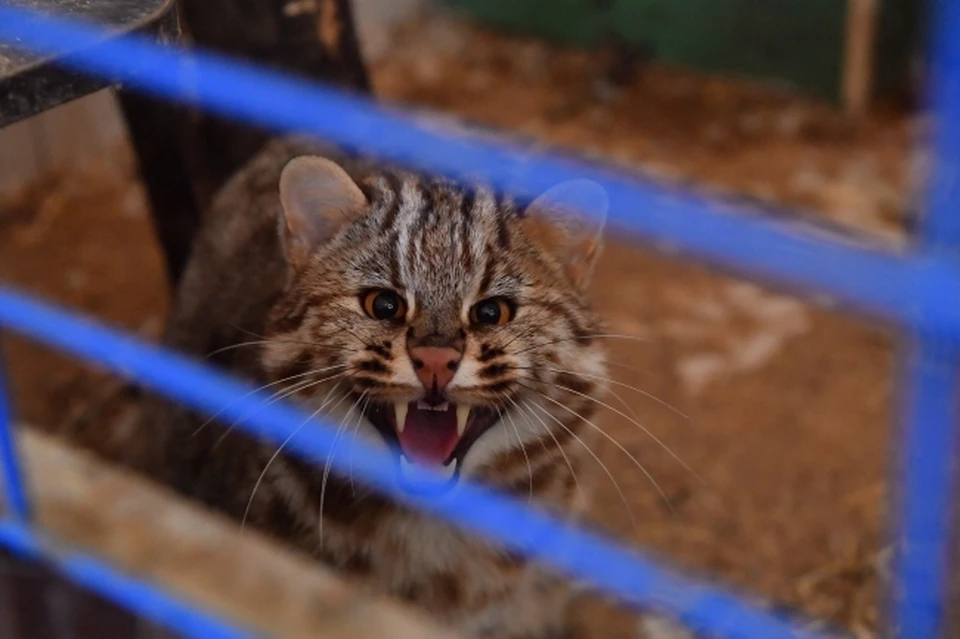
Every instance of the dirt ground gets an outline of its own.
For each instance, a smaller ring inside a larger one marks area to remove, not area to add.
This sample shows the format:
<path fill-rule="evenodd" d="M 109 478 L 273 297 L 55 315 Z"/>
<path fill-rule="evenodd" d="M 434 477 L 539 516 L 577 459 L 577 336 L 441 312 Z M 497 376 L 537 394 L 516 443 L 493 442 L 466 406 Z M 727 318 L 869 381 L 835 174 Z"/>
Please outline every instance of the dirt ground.
<path fill-rule="evenodd" d="M 645 474 L 609 441 L 600 452 L 625 497 L 598 471 L 593 517 L 617 534 L 693 572 L 849 628 L 863 638 L 876 635 L 878 585 L 889 553 L 884 550 L 887 457 L 892 441 L 894 343 L 891 334 L 709 270 L 612 243 L 596 274 L 595 297 L 613 332 L 630 337 L 610 338 L 616 394 L 601 419 L 607 433 L 644 465 Z M 374 69 L 375 86 L 384 99 L 445 110 L 632 165 L 661 181 L 688 182 L 801 208 L 885 238 L 900 238 L 907 216 L 914 119 L 880 105 L 872 116 L 851 124 L 824 106 L 779 90 L 651 65 L 637 68 L 621 88 L 610 84 L 605 55 L 559 50 L 538 42 L 494 34 L 438 17 L 404 27 L 390 52 Z M 4 280 L 151 337 L 159 331 L 168 301 L 162 268 L 128 148 L 105 158 L 85 158 L 69 173 L 52 177 L 0 206 L 0 275 Z M 4 341 L 19 416 L 49 428 L 75 414 L 99 387 L 97 378 L 64 358 L 10 337 Z M 635 621 L 591 602 L 582 617 L 592 637 L 632 637 Z M 635 413 L 642 428 L 624 417 Z"/>

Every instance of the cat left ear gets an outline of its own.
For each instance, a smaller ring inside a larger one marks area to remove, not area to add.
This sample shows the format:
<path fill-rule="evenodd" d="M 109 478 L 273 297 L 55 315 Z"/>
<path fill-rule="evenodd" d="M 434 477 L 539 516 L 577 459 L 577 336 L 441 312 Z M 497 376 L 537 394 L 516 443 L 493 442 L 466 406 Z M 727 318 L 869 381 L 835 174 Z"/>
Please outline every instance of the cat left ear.
<path fill-rule="evenodd" d="M 589 282 L 593 268 L 602 246 L 602 234 L 609 206 L 609 201 L 605 190 L 598 183 L 588 180 L 574 180 L 557 185 L 533 201 L 525 210 L 526 225 L 533 235 L 539 237 L 545 249 L 554 251 L 565 267 L 574 284 L 582 290 Z"/>
<path fill-rule="evenodd" d="M 280 222 L 280 231 L 283 248 L 289 263 L 298 264 L 306 260 L 310 253 L 329 239 L 345 224 L 356 217 L 368 204 L 366 197 L 351 177 L 337 164 L 325 158 L 314 156 L 296 157 L 286 165 L 281 175 L 279 188 L 282 211 Z"/>

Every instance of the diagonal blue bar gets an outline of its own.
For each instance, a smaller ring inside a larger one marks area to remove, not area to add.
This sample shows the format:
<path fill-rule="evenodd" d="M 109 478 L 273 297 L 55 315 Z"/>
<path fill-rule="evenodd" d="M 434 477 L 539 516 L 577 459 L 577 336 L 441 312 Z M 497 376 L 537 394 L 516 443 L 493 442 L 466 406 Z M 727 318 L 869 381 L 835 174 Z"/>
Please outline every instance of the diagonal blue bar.
<path fill-rule="evenodd" d="M 147 619 L 177 632 L 186 639 L 255 639 L 255 635 L 234 625 L 226 623 L 171 596 L 159 589 L 130 576 L 121 573 L 106 564 L 84 555 L 59 549 L 22 524 L 14 521 L 0 519 L 0 545 L 18 555 L 50 564 L 69 580 Z M 0 619 L 0 632 L 4 628 Z"/>
<path fill-rule="evenodd" d="M 332 460 L 334 469 L 352 476 L 395 498 L 432 513 L 580 579 L 630 605 L 651 607 L 672 614 L 692 627 L 718 637 L 780 639 L 814 636 L 749 606 L 731 594 L 668 571 L 640 553 L 624 548 L 603 535 L 567 525 L 540 510 L 526 507 L 526 503 L 472 484 L 464 484 L 448 499 L 434 500 L 406 493 L 395 482 L 388 453 L 371 448 L 355 436 L 335 435 L 336 429 L 319 421 L 316 428 L 300 428 L 306 418 L 301 411 L 276 403 L 270 404 L 261 393 L 252 393 L 249 388 L 182 357 L 148 346 L 89 321 L 78 320 L 67 313 L 38 303 L 9 289 L 0 288 L 0 325 L 93 362 L 206 413 L 219 413 L 224 420 L 238 419 L 236 427 L 279 444 L 286 441 L 286 449 L 318 465 Z M 327 456 L 335 446 L 337 454 Z"/>
<path fill-rule="evenodd" d="M 5 363 L 0 350 L 0 472 L 4 495 L 4 501 L 12 515 L 22 521 L 29 520 L 29 502 L 23 479 L 17 452 L 9 393 L 6 386 L 5 373 Z"/>
<path fill-rule="evenodd" d="M 626 239 L 631 237 L 671 248 L 730 269 L 829 296 L 879 317 L 915 324 L 923 323 L 935 330 L 960 330 L 960 265 L 946 256 L 910 257 L 888 252 L 867 250 L 822 234 L 788 232 L 786 224 L 752 215 L 722 214 L 705 200 L 643 184 L 629 176 L 577 161 L 528 152 L 488 139 L 458 137 L 340 92 L 208 54 L 180 52 L 131 37 L 107 41 L 98 29 L 0 6 L 0 39 L 14 45 L 44 51 L 71 49 L 83 51 L 65 62 L 88 73 L 108 77 L 164 98 L 201 106 L 215 112 L 279 130 L 304 132 L 430 171 L 456 176 L 477 176 L 519 194 L 534 195 L 564 180 L 591 178 L 606 186 L 611 206 L 609 221 Z"/>

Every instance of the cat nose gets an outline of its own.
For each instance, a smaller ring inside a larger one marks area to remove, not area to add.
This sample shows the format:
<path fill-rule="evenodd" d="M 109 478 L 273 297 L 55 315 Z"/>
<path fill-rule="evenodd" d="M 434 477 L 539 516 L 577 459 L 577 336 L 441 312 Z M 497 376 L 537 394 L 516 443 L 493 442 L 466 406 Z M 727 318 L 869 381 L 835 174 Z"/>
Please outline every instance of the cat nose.
<path fill-rule="evenodd" d="M 429 392 L 434 390 L 441 391 L 450 383 L 459 365 L 462 356 L 459 350 L 447 347 L 415 347 L 410 350 L 411 359 L 416 373 L 425 389 Z"/>

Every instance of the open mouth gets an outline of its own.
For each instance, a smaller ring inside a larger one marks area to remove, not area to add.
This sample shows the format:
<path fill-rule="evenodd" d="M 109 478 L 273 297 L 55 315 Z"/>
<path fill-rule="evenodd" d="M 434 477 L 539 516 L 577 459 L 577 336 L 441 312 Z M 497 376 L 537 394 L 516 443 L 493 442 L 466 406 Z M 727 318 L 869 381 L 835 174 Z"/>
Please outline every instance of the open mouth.
<path fill-rule="evenodd" d="M 420 469 L 426 469 L 445 478 L 448 486 L 458 481 L 462 459 L 480 436 L 497 422 L 497 412 L 485 407 L 461 405 L 450 402 L 434 404 L 421 399 L 415 402 L 403 403 L 371 404 L 364 413 L 390 445 L 398 450 L 398 467 L 400 478 L 408 480 L 416 476 Z"/>

